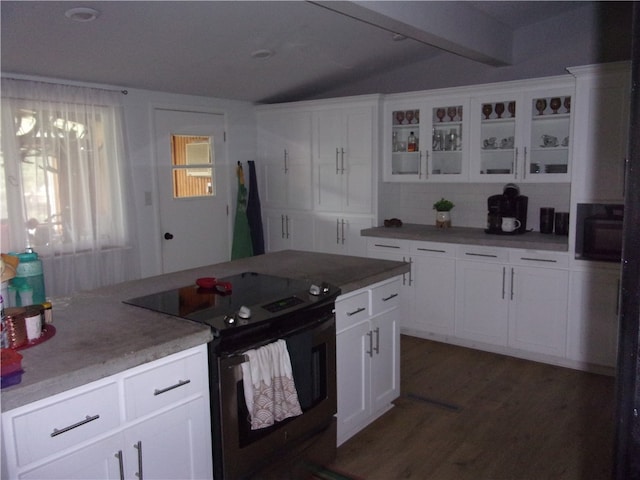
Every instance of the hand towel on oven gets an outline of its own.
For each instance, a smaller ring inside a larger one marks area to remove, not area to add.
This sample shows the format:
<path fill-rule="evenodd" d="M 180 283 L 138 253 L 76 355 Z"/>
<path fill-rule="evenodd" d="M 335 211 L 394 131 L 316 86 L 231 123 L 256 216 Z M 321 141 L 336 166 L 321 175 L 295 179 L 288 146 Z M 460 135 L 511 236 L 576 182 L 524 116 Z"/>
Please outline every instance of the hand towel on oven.
<path fill-rule="evenodd" d="M 250 417 L 252 430 L 268 427 L 281 420 L 302 414 L 293 378 L 290 358 L 284 340 L 279 340 L 262 347 L 244 352 L 250 360 L 242 364 L 244 391 L 245 400 Z"/>

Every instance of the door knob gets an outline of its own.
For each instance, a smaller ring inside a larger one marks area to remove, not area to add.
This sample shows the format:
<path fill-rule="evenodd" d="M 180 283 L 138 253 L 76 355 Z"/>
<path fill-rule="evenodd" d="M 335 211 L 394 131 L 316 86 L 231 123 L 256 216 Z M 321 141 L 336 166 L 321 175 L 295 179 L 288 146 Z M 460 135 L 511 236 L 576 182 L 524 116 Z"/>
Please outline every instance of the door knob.
<path fill-rule="evenodd" d="M 164 235 L 164 239 L 169 240 L 170 240 L 174 238 L 172 234 L 168 232 L 167 231 Z"/>

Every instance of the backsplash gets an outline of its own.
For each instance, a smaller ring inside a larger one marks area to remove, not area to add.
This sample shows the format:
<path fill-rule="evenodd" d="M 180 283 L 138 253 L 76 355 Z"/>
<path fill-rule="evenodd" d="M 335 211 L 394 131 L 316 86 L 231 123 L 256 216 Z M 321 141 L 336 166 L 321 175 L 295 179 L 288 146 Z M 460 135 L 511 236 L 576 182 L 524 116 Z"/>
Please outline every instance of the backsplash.
<path fill-rule="evenodd" d="M 491 195 L 502 193 L 504 184 L 465 183 L 439 184 L 393 183 L 380 183 L 379 188 L 379 218 L 378 225 L 382 225 L 382 220 L 390 218 L 398 218 L 406 223 L 425 224 L 430 225 L 435 223 L 435 213 L 432 207 L 435 202 L 443 197 L 453 202 L 455 206 L 451 213 L 453 226 L 485 228 L 487 216 L 487 198 Z M 518 184 L 521 194 L 528 196 L 527 229 L 539 230 L 539 208 L 544 207 L 553 207 L 557 211 L 569 211 L 570 201 L 570 183 L 558 184 Z"/>

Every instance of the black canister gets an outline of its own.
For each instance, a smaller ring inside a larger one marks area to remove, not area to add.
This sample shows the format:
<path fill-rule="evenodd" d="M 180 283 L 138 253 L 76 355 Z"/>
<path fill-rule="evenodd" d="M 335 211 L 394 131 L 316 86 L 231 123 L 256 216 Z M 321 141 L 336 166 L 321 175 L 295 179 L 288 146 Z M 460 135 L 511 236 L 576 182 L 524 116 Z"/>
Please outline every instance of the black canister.
<path fill-rule="evenodd" d="M 569 212 L 556 212 L 555 215 L 555 235 L 568 235 L 569 231 Z"/>
<path fill-rule="evenodd" d="M 540 232 L 544 234 L 549 234 L 553 233 L 554 225 L 554 218 L 555 212 L 554 208 L 548 207 L 540 208 Z"/>

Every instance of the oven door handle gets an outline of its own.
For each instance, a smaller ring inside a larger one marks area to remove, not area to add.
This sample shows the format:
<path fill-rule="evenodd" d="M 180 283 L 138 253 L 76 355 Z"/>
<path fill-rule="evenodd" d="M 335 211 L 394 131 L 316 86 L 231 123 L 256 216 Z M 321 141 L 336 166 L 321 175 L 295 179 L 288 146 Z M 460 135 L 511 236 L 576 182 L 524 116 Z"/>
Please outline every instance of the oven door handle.
<path fill-rule="evenodd" d="M 239 365 L 243 363 L 249 362 L 249 357 L 244 354 L 239 355 L 235 355 L 225 358 L 221 360 L 221 364 L 226 368 L 231 368 Z"/>

